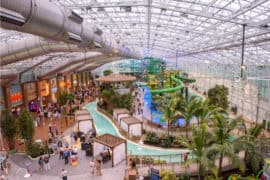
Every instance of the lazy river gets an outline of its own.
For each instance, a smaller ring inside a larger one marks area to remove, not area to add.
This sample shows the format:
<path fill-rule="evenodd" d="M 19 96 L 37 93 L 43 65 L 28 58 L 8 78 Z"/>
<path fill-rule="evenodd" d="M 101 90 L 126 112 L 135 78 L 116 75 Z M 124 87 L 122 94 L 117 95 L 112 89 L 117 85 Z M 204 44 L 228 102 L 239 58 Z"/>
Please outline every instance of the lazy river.
<path fill-rule="evenodd" d="M 131 141 L 127 140 L 127 145 L 128 153 L 134 155 L 142 155 L 153 156 L 154 158 L 155 159 L 166 160 L 166 162 L 179 162 L 183 159 L 182 158 L 180 154 L 182 154 L 187 151 L 182 149 L 176 150 L 178 149 L 172 150 L 152 147 L 146 146 L 142 144 L 135 143 Z M 84 107 L 91 113 L 96 129 L 98 135 L 106 134 L 107 133 L 120 137 L 122 137 L 119 132 L 118 130 L 111 121 L 111 120 L 106 117 L 106 116 L 102 114 L 97 111 L 97 102 L 93 102 L 89 104 Z"/>

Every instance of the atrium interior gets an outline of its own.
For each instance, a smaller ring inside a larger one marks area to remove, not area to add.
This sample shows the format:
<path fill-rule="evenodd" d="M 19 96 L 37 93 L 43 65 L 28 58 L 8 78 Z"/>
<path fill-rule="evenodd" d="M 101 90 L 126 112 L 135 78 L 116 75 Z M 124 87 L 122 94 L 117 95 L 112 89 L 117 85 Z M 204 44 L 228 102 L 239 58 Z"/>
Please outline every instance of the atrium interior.
<path fill-rule="evenodd" d="M 1 18 L 0 37 L 0 158 L 0 179 L 60 179 L 89 179 L 119 180 L 148 179 L 152 180 L 225 179 L 270 179 L 270 0 L 1 0 L 0 13 Z"/>

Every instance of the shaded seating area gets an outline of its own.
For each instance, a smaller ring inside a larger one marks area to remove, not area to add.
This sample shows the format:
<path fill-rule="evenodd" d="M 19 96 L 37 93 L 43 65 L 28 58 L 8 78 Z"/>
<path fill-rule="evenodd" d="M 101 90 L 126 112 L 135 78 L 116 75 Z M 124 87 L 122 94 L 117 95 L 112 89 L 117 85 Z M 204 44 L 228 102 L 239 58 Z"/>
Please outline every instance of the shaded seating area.
<path fill-rule="evenodd" d="M 93 141 L 93 153 L 94 157 L 101 156 L 103 162 L 108 162 L 106 161 L 111 160 L 112 162 L 112 167 L 116 166 L 116 165 L 125 160 L 126 160 L 127 154 L 127 143 L 125 139 L 111 135 L 112 134 L 104 134 L 100 136 L 95 137 Z"/>
<path fill-rule="evenodd" d="M 122 129 L 127 132 L 129 136 L 137 136 L 137 137 L 142 135 L 143 126 L 143 122 L 136 118 L 132 116 L 127 116 L 129 117 L 124 117 L 120 118 L 120 122 L 119 124 Z"/>
<path fill-rule="evenodd" d="M 85 110 L 87 109 L 84 109 L 80 110 L 75 111 L 75 114 L 74 112 L 75 120 L 78 116 L 85 115 L 89 115 L 90 114 L 89 111 Z"/>
<path fill-rule="evenodd" d="M 116 108 L 118 109 L 113 109 L 113 120 L 119 121 L 117 122 L 120 123 L 120 118 L 131 116 L 129 115 L 131 114 L 130 111 L 124 108 Z"/>

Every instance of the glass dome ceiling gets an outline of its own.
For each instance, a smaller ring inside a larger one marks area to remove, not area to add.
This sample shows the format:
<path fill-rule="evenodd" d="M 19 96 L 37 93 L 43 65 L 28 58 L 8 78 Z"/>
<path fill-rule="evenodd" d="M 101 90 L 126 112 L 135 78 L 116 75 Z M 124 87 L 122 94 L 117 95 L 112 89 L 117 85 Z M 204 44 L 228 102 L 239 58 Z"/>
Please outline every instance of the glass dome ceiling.
<path fill-rule="evenodd" d="M 216 61 L 220 63 L 228 64 L 235 63 L 240 64 L 241 58 L 242 24 L 246 24 L 246 40 L 245 58 L 246 64 L 270 64 L 270 1 L 266 0 L 240 0 L 236 1 L 232 0 L 185 0 L 181 1 L 171 0 L 78 0 L 55 0 L 55 2 L 63 6 L 70 8 L 85 18 L 86 21 L 97 24 L 103 31 L 109 31 L 114 34 L 118 41 L 124 42 L 132 50 L 140 52 L 143 57 L 149 55 L 156 57 L 171 59 L 178 57 L 185 59 L 200 61 Z"/>
<path fill-rule="evenodd" d="M 51 0 L 51 2 L 72 10 L 84 18 L 84 21 L 95 24 L 103 31 L 112 33 L 119 42 L 123 43 L 130 49 L 136 52 L 140 52 L 141 57 L 149 56 L 162 58 L 170 62 L 186 62 L 207 63 L 230 64 L 235 65 L 239 67 L 241 60 L 243 24 L 245 24 L 245 42 L 244 65 L 270 65 L 270 0 L 180 0 L 104 0 Z M 40 63 L 49 56 L 45 55 L 22 61 L 22 63 L 15 63 L 5 66 L 1 66 L 1 74 L 14 72 L 15 73 L 22 71 L 32 66 L 44 67 L 44 71 L 49 70 L 51 66 L 57 65 L 58 60 L 69 59 L 71 60 L 75 53 L 71 53 L 64 56 L 52 58 L 48 63 Z M 0 45 L 15 40 L 26 38 L 33 35 L 8 30 L 0 29 Z M 39 74 L 44 72 L 37 71 Z"/>

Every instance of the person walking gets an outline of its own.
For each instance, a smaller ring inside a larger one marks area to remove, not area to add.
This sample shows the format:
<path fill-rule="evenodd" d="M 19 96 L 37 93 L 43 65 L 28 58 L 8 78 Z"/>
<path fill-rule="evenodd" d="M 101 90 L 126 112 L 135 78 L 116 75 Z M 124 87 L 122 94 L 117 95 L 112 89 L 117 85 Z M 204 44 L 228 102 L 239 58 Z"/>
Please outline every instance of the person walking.
<path fill-rule="evenodd" d="M 184 154 L 184 162 L 186 162 L 188 160 L 189 152 L 188 152 Z"/>
<path fill-rule="evenodd" d="M 32 164 L 30 160 L 28 158 L 25 162 L 25 166 L 27 171 L 27 175 L 28 173 L 31 177 L 32 176 L 32 172 L 31 169 Z"/>
<path fill-rule="evenodd" d="M 38 162 L 39 166 L 39 172 L 43 172 L 44 168 L 44 161 L 42 157 L 40 157 Z"/>
<path fill-rule="evenodd" d="M 95 167 L 96 169 L 95 164 L 95 162 L 93 158 L 90 162 L 90 164 L 91 174 L 94 175 L 95 173 Z"/>
<path fill-rule="evenodd" d="M 101 163 L 102 163 L 100 159 L 97 159 L 95 164 L 96 170 L 96 172 L 98 176 L 102 176 L 101 167 Z"/>
<path fill-rule="evenodd" d="M 48 171 L 50 170 L 50 164 L 49 160 L 50 162 L 50 157 L 48 156 L 46 156 L 43 158 L 44 162 L 45 170 Z"/>
<path fill-rule="evenodd" d="M 67 180 L 68 179 L 67 176 L 67 171 L 64 169 L 63 168 L 60 174 L 60 175 L 62 179 L 63 180 Z"/>

